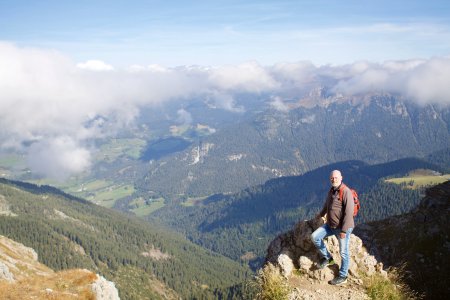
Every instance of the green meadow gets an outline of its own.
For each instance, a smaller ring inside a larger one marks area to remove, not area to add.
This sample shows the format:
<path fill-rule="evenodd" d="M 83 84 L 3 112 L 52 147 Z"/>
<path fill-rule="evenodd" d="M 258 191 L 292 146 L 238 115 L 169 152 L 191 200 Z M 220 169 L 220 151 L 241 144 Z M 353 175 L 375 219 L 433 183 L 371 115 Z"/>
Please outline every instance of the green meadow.
<path fill-rule="evenodd" d="M 189 207 L 195 206 L 201 204 L 202 201 L 208 198 L 207 197 L 206 195 L 205 197 L 201 197 L 189 198 L 184 202 L 181 203 L 182 206 Z"/>
<path fill-rule="evenodd" d="M 134 186 L 130 184 L 118 184 L 108 180 L 94 180 L 90 181 L 81 183 L 77 182 L 72 182 L 64 187 L 60 187 L 66 192 L 73 195 L 90 201 L 102 206 L 111 208 L 117 200 L 131 195 L 134 193 Z"/>
<path fill-rule="evenodd" d="M 427 186 L 433 186 L 450 180 L 450 174 L 446 174 L 442 175 L 413 175 L 404 177 L 388 179 L 384 181 L 398 184 L 402 184 L 406 186 L 406 188 L 415 189 Z"/>
<path fill-rule="evenodd" d="M 141 217 L 150 215 L 150 214 L 159 209 L 165 206 L 165 202 L 164 198 L 151 199 L 150 201 L 146 201 L 142 197 L 135 199 L 129 203 L 129 207 L 135 207 L 130 210 L 136 214 L 136 215 Z"/>
<path fill-rule="evenodd" d="M 115 203 L 119 199 L 129 196 L 133 194 L 135 190 L 133 185 L 121 185 L 113 184 L 103 189 L 97 190 L 92 197 L 92 199 L 88 199 L 99 205 L 111 208 Z"/>
<path fill-rule="evenodd" d="M 132 139 L 112 139 L 107 143 L 103 144 L 100 148 L 100 151 L 97 158 L 107 161 L 114 161 L 121 156 L 125 155 L 133 159 L 139 159 L 141 155 L 143 149 L 146 145 L 146 141 L 141 139 L 134 138 Z"/>

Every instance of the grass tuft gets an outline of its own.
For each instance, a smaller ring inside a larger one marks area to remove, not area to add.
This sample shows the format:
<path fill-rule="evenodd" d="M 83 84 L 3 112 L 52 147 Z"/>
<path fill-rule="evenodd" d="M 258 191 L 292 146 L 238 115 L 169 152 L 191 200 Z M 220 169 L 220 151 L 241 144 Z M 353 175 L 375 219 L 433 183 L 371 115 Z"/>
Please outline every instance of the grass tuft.
<path fill-rule="evenodd" d="M 364 284 L 368 295 L 370 299 L 377 300 L 418 300 L 423 298 L 422 296 L 412 290 L 409 286 L 404 283 L 405 274 L 406 274 L 404 266 L 399 268 L 390 268 L 388 271 L 388 278 L 385 277 L 377 273 L 377 274 L 368 277 L 364 280 Z"/>
<path fill-rule="evenodd" d="M 256 290 L 257 288 L 256 299 L 259 300 L 284 300 L 288 299 L 290 291 L 289 285 L 287 281 L 281 274 L 278 268 L 273 265 L 269 263 L 264 268 L 259 270 L 255 280 Z"/>

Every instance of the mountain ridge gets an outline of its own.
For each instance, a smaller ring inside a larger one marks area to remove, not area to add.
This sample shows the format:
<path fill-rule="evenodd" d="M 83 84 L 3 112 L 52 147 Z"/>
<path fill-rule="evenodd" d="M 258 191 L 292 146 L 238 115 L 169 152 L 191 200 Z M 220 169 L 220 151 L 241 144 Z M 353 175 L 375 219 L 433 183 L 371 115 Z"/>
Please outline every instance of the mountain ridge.
<path fill-rule="evenodd" d="M 182 297 L 202 297 L 207 300 L 241 292 L 238 285 L 251 273 L 248 269 L 218 254 L 201 248 L 187 241 L 182 236 L 133 217 L 83 201 L 66 198 L 60 194 L 44 193 L 33 194 L 17 185 L 4 180 L 0 184 L 2 208 L 10 213 L 0 216 L 0 234 L 4 235 L 35 249 L 39 254 L 39 260 L 55 270 L 61 270 L 69 268 L 86 268 L 98 273 L 115 283 L 122 298 L 136 299 L 175 299 Z M 140 279 L 136 281 L 128 281 L 129 277 Z"/>
<path fill-rule="evenodd" d="M 235 192 L 245 187 L 260 184 L 272 178 L 283 176 L 299 175 L 316 168 L 335 162 L 352 159 L 361 160 L 371 163 L 381 163 L 407 157 L 423 157 L 433 152 L 450 147 L 450 113 L 448 109 L 431 105 L 420 107 L 402 98 L 387 94 L 385 95 L 373 95 L 367 103 L 351 105 L 348 101 L 334 102 L 325 107 L 315 106 L 309 108 L 299 107 L 286 112 L 270 110 L 257 114 L 249 121 L 222 129 L 215 134 L 202 138 L 200 144 L 209 144 L 209 149 L 197 164 L 192 164 L 194 151 L 199 145 L 194 145 L 187 150 L 153 162 L 143 179 L 137 182 L 137 187 L 143 195 L 149 190 L 166 196 L 181 193 L 192 197 L 220 193 Z M 220 185 L 212 182 L 210 178 L 220 178 Z"/>

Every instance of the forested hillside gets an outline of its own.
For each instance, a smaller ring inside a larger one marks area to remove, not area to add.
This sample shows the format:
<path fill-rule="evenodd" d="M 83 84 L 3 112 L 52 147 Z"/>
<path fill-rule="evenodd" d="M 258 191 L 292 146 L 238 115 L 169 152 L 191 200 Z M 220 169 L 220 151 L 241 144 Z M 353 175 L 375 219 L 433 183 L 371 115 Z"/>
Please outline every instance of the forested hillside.
<path fill-rule="evenodd" d="M 321 207 L 329 187 L 328 175 L 331 170 L 338 169 L 343 172 L 344 181 L 359 192 L 362 206 L 356 221 L 360 224 L 366 222 L 409 211 L 417 204 L 420 198 L 420 190 L 405 189 L 399 185 L 385 182 L 382 178 L 398 174 L 403 175 L 414 169 L 430 169 L 442 171 L 440 167 L 419 159 L 403 159 L 389 163 L 377 165 L 369 165 L 360 161 L 349 161 L 326 166 L 307 173 L 301 176 L 285 177 L 271 180 L 262 185 L 255 186 L 231 195 L 214 195 L 192 206 L 173 204 L 157 211 L 149 217 L 183 232 L 194 242 L 237 260 L 249 261 L 251 265 L 258 266 L 264 255 L 265 245 L 279 233 L 288 230 L 296 221 L 312 217 Z"/>
<path fill-rule="evenodd" d="M 325 95 L 319 100 L 314 100 L 315 105 L 306 107 L 301 101 L 290 103 L 291 107 L 288 111 L 265 110 L 246 121 L 223 128 L 214 134 L 201 138 L 185 150 L 149 163 L 146 175 L 135 183 L 136 192 L 145 198 L 159 196 L 170 198 L 174 195 L 182 194 L 190 197 L 205 196 L 217 193 L 236 192 L 247 187 L 263 183 L 269 179 L 284 176 L 300 175 L 308 171 L 336 162 L 350 160 L 360 160 L 371 164 L 387 162 L 406 157 L 424 157 L 429 154 L 450 147 L 450 114 L 448 108 L 441 108 L 433 105 L 419 106 L 399 96 L 384 94 L 372 95 L 368 94 L 350 99 L 340 98 L 336 95 Z"/>
<path fill-rule="evenodd" d="M 213 253 L 187 241 L 180 235 L 163 230 L 146 222 L 124 214 L 100 207 L 83 200 L 66 195 L 50 187 L 13 182 L 2 179 L 0 183 L 0 234 L 8 237 L 36 250 L 41 262 L 56 270 L 71 268 L 86 268 L 103 275 L 109 280 L 115 282 L 122 299 L 167 299 L 171 295 L 176 298 L 181 297 L 185 299 L 215 299 L 223 297 L 242 297 L 239 285 L 250 273 L 248 269 L 220 255 Z"/>

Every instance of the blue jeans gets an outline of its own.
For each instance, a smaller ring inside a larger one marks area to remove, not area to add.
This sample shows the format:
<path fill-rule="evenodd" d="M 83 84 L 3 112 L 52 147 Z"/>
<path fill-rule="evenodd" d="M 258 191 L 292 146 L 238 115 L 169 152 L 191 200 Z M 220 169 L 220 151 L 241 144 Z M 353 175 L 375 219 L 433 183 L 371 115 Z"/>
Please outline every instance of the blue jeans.
<path fill-rule="evenodd" d="M 346 232 L 346 236 L 343 240 L 340 237 L 341 228 L 334 229 L 330 228 L 326 223 L 313 232 L 311 236 L 312 241 L 319 251 L 323 258 L 330 259 L 331 255 L 327 249 L 323 240 L 325 238 L 332 235 L 336 236 L 339 242 L 340 254 L 342 259 L 341 268 L 340 266 L 339 276 L 343 277 L 347 277 L 348 273 L 349 266 L 350 260 L 350 253 L 349 248 L 350 236 L 353 228 L 349 228 Z"/>

